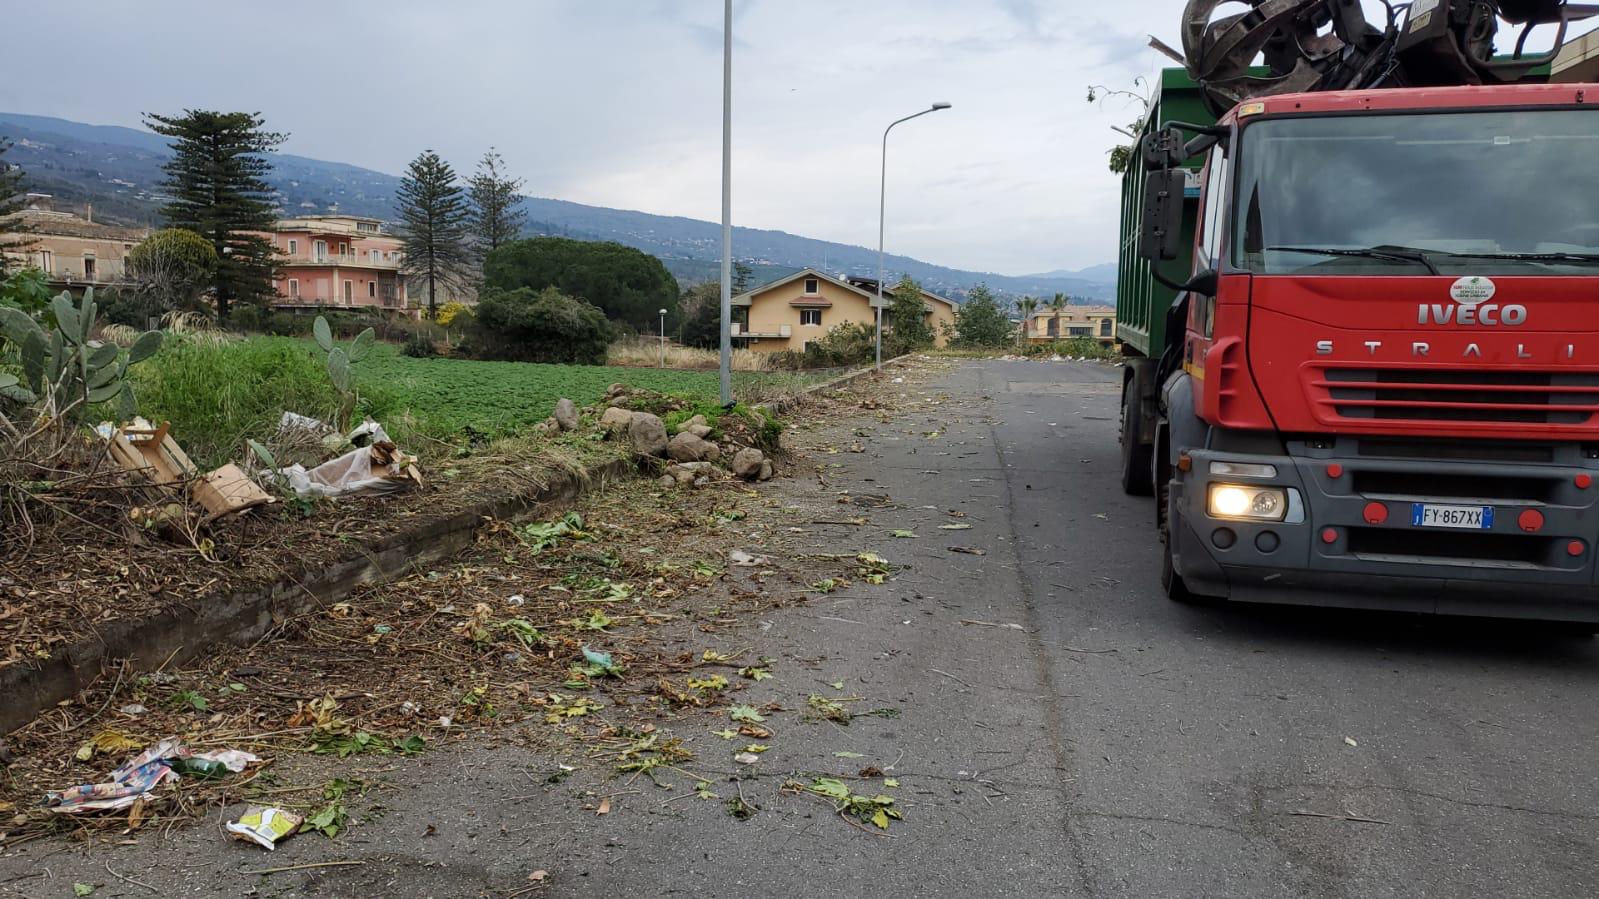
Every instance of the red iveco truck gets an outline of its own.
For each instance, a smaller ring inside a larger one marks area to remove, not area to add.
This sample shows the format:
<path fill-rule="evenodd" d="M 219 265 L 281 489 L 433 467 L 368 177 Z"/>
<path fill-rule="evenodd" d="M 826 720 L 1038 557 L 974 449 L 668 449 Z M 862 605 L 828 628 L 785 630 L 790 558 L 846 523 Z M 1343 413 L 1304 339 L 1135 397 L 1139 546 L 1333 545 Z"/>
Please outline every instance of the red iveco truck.
<path fill-rule="evenodd" d="M 1155 493 L 1165 553 L 1163 582 L 1172 597 L 1336 606 L 1599 623 L 1599 84 L 1510 84 L 1285 94 L 1245 100 L 1211 124 L 1181 69 L 1168 72 L 1124 188 L 1121 322 L 1128 353 L 1123 406 L 1123 484 L 1130 493 Z"/>

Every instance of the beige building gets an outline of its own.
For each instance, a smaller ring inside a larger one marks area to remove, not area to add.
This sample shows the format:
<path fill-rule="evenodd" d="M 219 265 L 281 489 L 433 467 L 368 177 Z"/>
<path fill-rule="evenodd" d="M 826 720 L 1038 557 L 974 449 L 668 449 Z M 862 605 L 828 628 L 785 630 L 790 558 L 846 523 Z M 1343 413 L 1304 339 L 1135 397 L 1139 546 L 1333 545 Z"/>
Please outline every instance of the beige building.
<path fill-rule="evenodd" d="M 1584 83 L 1599 82 L 1599 29 L 1570 40 L 1561 49 L 1551 66 L 1551 81 L 1567 83 Z"/>
<path fill-rule="evenodd" d="M 1027 324 L 1026 335 L 1028 342 L 1050 342 L 1085 337 L 1091 337 L 1106 345 L 1114 344 L 1115 337 L 1116 314 L 1114 308 L 1105 306 L 1068 306 L 1058 313 L 1045 308 L 1034 311 Z"/>
<path fill-rule="evenodd" d="M 875 280 L 859 278 L 840 280 L 811 269 L 804 269 L 789 276 L 756 288 L 732 299 L 733 307 L 746 309 L 746 324 L 733 324 L 733 338 L 755 352 L 802 351 L 807 343 L 824 336 L 835 327 L 850 322 L 869 326 L 874 324 L 877 304 Z M 929 320 L 940 347 L 948 342 L 944 323 L 953 324 L 954 301 L 923 291 Z"/>
<path fill-rule="evenodd" d="M 24 245 L 5 250 L 12 268 L 35 268 L 44 272 L 52 289 L 79 292 L 85 287 L 103 287 L 122 281 L 128 253 L 150 233 L 149 229 L 100 224 L 93 221 L 92 207 L 85 207 L 82 215 L 56 209 L 49 195 L 28 195 L 24 209 L 8 220 L 7 225 L 21 230 L 0 233 L 0 244 L 21 241 Z"/>

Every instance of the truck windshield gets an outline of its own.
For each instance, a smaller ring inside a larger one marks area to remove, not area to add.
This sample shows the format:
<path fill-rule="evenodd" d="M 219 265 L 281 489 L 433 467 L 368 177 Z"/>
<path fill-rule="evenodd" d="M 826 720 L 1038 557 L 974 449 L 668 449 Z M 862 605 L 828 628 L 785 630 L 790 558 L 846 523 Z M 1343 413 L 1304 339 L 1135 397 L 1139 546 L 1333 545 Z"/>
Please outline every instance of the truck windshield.
<path fill-rule="evenodd" d="M 1599 274 L 1599 110 L 1540 110 L 1313 117 L 1258 121 L 1243 130 L 1232 257 L 1238 268 L 1262 274 L 1365 275 L 1494 274 L 1537 275 Z"/>

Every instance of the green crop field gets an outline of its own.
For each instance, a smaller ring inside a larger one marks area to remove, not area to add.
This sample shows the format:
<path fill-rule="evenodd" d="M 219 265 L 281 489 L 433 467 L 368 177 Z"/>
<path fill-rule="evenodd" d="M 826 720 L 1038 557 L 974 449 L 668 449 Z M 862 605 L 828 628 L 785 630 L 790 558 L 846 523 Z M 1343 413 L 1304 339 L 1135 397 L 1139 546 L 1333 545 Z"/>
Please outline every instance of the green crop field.
<path fill-rule="evenodd" d="M 714 403 L 719 389 L 716 372 L 492 362 L 439 358 L 408 358 L 389 345 L 377 345 L 369 357 L 356 367 L 362 383 L 393 394 L 399 406 L 407 408 L 423 429 L 436 434 L 455 432 L 467 426 L 491 435 L 517 432 L 551 415 L 556 401 L 565 396 L 581 407 L 601 400 L 610 384 L 618 382 Z"/>
<path fill-rule="evenodd" d="M 393 345 L 379 344 L 355 367 L 362 401 L 356 412 L 383 422 L 398 439 L 414 433 L 454 444 L 471 438 L 512 436 L 551 415 L 556 401 L 564 395 L 582 407 L 599 401 L 613 382 L 678 395 L 695 403 L 714 404 L 719 396 L 717 372 L 493 362 L 440 358 L 419 359 L 404 356 Z M 200 465 L 213 466 L 240 459 L 248 439 L 270 440 L 285 410 L 329 421 L 337 406 L 337 397 L 324 367 L 325 355 L 310 341 L 284 337 L 259 337 L 221 344 L 172 340 L 156 356 L 132 370 L 140 413 L 153 421 L 170 421 L 191 457 Z M 737 373 L 734 378 L 735 399 L 757 403 L 823 378 L 831 373 Z"/>

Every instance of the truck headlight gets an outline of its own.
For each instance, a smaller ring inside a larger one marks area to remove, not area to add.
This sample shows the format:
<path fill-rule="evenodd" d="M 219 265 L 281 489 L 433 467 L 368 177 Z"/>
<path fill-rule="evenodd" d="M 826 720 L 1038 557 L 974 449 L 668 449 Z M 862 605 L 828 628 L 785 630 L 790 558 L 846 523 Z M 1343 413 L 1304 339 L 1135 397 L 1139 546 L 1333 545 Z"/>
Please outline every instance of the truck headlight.
<path fill-rule="evenodd" d="M 1225 519 L 1281 521 L 1285 518 L 1288 506 L 1286 490 L 1282 488 L 1221 484 L 1213 484 L 1209 487 L 1207 510 L 1211 517 Z"/>

